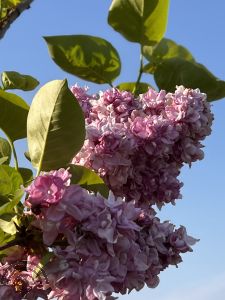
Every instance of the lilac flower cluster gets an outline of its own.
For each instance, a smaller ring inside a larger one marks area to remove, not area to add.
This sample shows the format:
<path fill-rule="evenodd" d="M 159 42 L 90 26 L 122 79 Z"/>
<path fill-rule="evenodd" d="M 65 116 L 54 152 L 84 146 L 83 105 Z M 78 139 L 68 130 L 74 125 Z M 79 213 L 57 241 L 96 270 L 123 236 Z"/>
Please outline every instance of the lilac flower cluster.
<path fill-rule="evenodd" d="M 169 222 L 160 222 L 153 210 L 146 211 L 136 207 L 133 202 L 126 202 L 121 198 L 115 198 L 111 192 L 108 199 L 103 198 L 100 194 L 95 195 L 77 185 L 69 184 L 70 176 L 68 170 L 61 169 L 57 171 L 52 171 L 48 173 L 41 173 L 27 189 L 28 195 L 25 203 L 33 212 L 34 220 L 32 225 L 42 230 L 44 244 L 52 249 L 54 256 L 50 263 L 45 267 L 51 291 L 48 295 L 48 299 L 75 300 L 107 300 L 116 299 L 111 295 L 115 292 L 124 294 L 134 289 L 140 290 L 145 284 L 150 287 L 155 287 L 159 282 L 159 273 L 170 265 L 177 265 L 181 260 L 181 253 L 192 251 L 191 246 L 197 241 L 188 236 L 184 227 L 177 229 Z"/>
<path fill-rule="evenodd" d="M 33 253 L 33 249 L 19 247 L 12 250 L 13 256 L 9 253 L 0 266 L 1 283 L 0 288 L 0 298 L 21 299 L 25 296 L 29 299 L 37 299 L 38 295 L 46 299 L 73 300 L 115 300 L 114 293 L 126 294 L 133 290 L 140 290 L 146 285 L 152 289 L 158 285 L 160 272 L 171 265 L 176 265 L 182 261 L 181 254 L 190 251 L 197 240 L 187 235 L 185 227 L 181 226 L 177 229 L 169 221 L 161 222 L 152 207 L 155 203 L 158 207 L 180 198 L 180 190 L 182 183 L 177 179 L 182 166 L 203 158 L 201 141 L 210 134 L 213 117 L 205 95 L 198 90 L 185 89 L 183 86 L 177 87 L 175 93 L 157 92 L 151 89 L 146 93 L 136 97 L 129 92 L 112 89 L 92 96 L 87 93 L 88 89 L 76 85 L 71 89 L 83 109 L 86 121 L 87 136 L 83 147 L 73 160 L 73 163 L 83 165 L 96 171 L 105 181 L 111 190 L 108 199 L 88 191 L 77 185 L 71 183 L 71 175 L 68 170 L 63 169 L 42 173 L 34 179 L 31 185 L 25 189 L 27 193 L 25 204 L 28 209 L 27 213 L 32 220 L 31 227 L 43 241 L 41 252 L 52 252 L 51 258 L 44 269 L 49 282 L 34 281 L 29 263 L 22 271 L 12 266 L 12 261 L 20 259 L 30 261 L 37 267 L 43 253 Z"/>
<path fill-rule="evenodd" d="M 83 147 L 73 160 L 73 163 L 83 165 L 96 171 L 104 180 L 116 196 L 125 197 L 127 201 L 134 200 L 138 206 L 144 207 L 155 204 L 159 207 L 170 202 L 174 203 L 175 199 L 181 198 L 180 189 L 183 185 L 178 179 L 181 167 L 186 163 L 190 165 L 194 161 L 202 159 L 204 155 L 201 142 L 206 136 L 210 134 L 213 117 L 205 95 L 198 90 L 186 89 L 182 86 L 177 87 L 175 93 L 167 93 L 163 90 L 158 93 L 152 89 L 136 98 L 129 92 L 112 89 L 105 92 L 100 92 L 98 98 L 87 94 L 87 88 L 83 89 L 76 85 L 71 89 L 85 112 L 87 136 Z"/>

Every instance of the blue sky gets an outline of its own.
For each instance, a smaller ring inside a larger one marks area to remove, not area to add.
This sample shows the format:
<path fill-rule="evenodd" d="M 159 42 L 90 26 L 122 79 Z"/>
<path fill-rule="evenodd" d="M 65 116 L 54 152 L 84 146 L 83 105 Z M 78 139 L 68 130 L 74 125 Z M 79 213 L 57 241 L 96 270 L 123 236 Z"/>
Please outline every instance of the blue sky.
<path fill-rule="evenodd" d="M 172 267 L 161 273 L 161 284 L 154 290 L 146 288 L 142 291 L 137 293 L 133 292 L 128 296 L 120 296 L 119 299 L 137 300 L 142 299 L 167 300 L 223 300 L 225 292 L 225 216 L 225 156 L 225 141 L 224 137 L 225 127 L 225 99 L 213 103 L 212 107 L 215 117 L 212 134 L 205 142 L 205 160 L 195 163 L 191 169 L 184 167 L 181 177 L 184 184 L 182 191 L 183 199 L 178 201 L 175 207 L 169 205 L 161 210 L 160 215 L 162 220 L 171 220 L 174 224 L 186 226 L 189 233 L 201 240 L 194 248 L 194 252 L 183 256 L 184 261 L 178 268 Z M 0 71 L 13 70 L 36 77 L 43 84 L 50 80 L 68 78 L 71 85 L 77 82 L 82 86 L 87 83 L 65 73 L 52 62 L 48 55 L 48 51 L 42 36 L 68 34 L 87 34 L 100 36 L 110 41 L 119 51 L 122 61 L 122 73 L 115 83 L 136 80 L 139 61 L 139 48 L 137 44 L 129 43 L 107 25 L 107 12 L 111 1 L 83 0 L 66 0 L 62 1 L 50 0 L 46 1 L 35 0 L 30 10 L 26 12 L 15 22 L 7 33 L 4 39 L 0 41 Z M 218 77 L 225 80 L 225 64 L 224 60 L 225 46 L 225 1 L 193 0 L 171 0 L 168 26 L 166 36 L 187 47 L 198 61 L 204 64 Z M 23 140 L 16 143 L 21 165 L 29 165 L 23 158 L 23 153 L 26 149 L 26 144 Z M 33 92 L 29 93 L 19 93 L 29 104 L 32 100 Z M 93 92 L 107 87 L 103 85 L 99 86 L 88 83 Z M 148 82 L 152 83 L 151 78 L 146 75 L 143 79 Z"/>

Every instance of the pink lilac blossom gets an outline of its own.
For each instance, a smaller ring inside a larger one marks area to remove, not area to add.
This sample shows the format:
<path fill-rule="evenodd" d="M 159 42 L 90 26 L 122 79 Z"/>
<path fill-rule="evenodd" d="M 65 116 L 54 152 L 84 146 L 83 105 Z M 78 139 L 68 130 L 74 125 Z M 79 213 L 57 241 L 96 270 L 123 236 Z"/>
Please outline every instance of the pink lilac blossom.
<path fill-rule="evenodd" d="M 48 206 L 53 203 L 57 203 L 62 197 L 66 187 L 70 184 L 70 178 L 71 176 L 69 172 L 62 169 L 56 171 L 52 171 L 48 173 L 42 172 L 40 176 L 36 177 L 30 186 L 26 190 L 27 193 L 29 193 L 29 198 L 26 202 L 26 205 L 34 208 L 35 207 L 40 205 L 43 206 Z"/>
<path fill-rule="evenodd" d="M 160 272 L 170 265 L 176 265 L 181 262 L 181 254 L 192 250 L 191 246 L 197 241 L 188 236 L 184 227 L 177 228 L 169 222 L 162 222 L 156 217 L 153 209 L 145 210 L 135 207 L 134 202 L 126 202 L 121 198 L 115 198 L 111 192 L 108 199 L 103 198 L 100 194 L 96 195 L 74 184 L 65 185 L 65 190 L 55 202 L 48 201 L 48 189 L 44 189 L 41 202 L 39 198 L 40 210 L 34 216 L 33 226 L 39 228 L 43 233 L 43 241 L 46 247 L 50 247 L 54 253 L 53 259 L 46 265 L 45 270 L 52 291 L 48 294 L 48 299 L 71 300 L 111 300 L 116 298 L 111 295 L 117 293 L 126 294 L 134 289 L 139 290 L 145 285 L 152 288 L 158 285 Z M 28 189 L 28 198 L 26 202 L 28 206 L 36 205 L 36 201 L 32 202 L 32 195 L 37 186 L 33 183 Z M 56 184 L 57 188 L 61 189 L 61 182 L 53 179 L 58 176 L 56 171 L 39 175 L 45 179 L 49 176 Z M 42 201 L 45 204 L 47 200 L 48 206 L 42 205 Z M 64 170 L 66 179 L 68 171 Z M 64 172 L 61 170 L 61 177 Z M 40 180 L 45 186 L 45 182 Z"/>
<path fill-rule="evenodd" d="M 73 163 L 83 165 L 96 171 L 104 180 L 116 196 L 125 197 L 127 201 L 134 200 L 138 206 L 144 207 L 156 204 L 159 208 L 166 203 L 173 202 L 181 197 L 180 190 L 183 184 L 178 179 L 181 167 L 186 163 L 190 165 L 195 161 L 202 159 L 204 155 L 201 142 L 206 136 L 210 134 L 213 117 L 206 99 L 206 95 L 197 89 L 193 90 L 179 86 L 174 93 L 167 93 L 163 91 L 157 92 L 151 89 L 146 93 L 136 97 L 131 93 L 114 88 L 100 93 L 97 100 L 86 94 L 87 90 L 76 86 L 71 89 L 83 108 L 85 103 L 86 129 L 87 133 L 83 149 L 73 158 Z"/>

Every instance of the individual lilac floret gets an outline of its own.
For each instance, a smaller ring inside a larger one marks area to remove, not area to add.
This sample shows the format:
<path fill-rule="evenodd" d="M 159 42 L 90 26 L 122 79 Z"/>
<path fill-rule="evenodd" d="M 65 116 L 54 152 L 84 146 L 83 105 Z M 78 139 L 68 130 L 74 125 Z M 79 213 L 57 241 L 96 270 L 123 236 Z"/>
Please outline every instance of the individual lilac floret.
<path fill-rule="evenodd" d="M 48 206 L 51 204 L 56 203 L 60 201 L 64 193 L 65 189 L 70 183 L 70 179 L 71 175 L 68 171 L 63 169 L 59 169 L 58 171 L 45 172 L 41 172 L 40 176 L 36 177 L 30 186 L 24 190 L 29 194 L 29 198 L 26 201 L 26 205 L 34 209 L 39 206 Z"/>
<path fill-rule="evenodd" d="M 116 196 L 125 197 L 127 201 L 135 201 L 137 206 L 143 207 L 155 204 L 159 207 L 169 202 L 174 203 L 176 199 L 181 198 L 180 189 L 183 185 L 178 178 L 180 170 L 185 163 L 189 164 L 204 157 L 201 141 L 210 134 L 213 117 L 205 95 L 198 90 L 186 89 L 182 86 L 178 86 L 175 93 L 157 92 L 152 89 L 136 98 L 129 92 L 112 89 L 104 92 L 100 92 L 98 100 L 88 98 L 89 110 L 86 116 L 86 140 L 82 149 L 73 159 L 73 163 L 83 165 L 96 171 L 104 180 Z M 79 101 L 83 106 L 82 96 Z"/>

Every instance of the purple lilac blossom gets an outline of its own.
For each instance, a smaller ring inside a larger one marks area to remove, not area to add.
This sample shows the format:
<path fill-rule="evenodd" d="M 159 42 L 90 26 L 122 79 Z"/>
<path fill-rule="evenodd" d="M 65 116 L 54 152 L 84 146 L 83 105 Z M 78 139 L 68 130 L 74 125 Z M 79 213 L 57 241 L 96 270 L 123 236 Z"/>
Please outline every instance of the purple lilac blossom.
<path fill-rule="evenodd" d="M 40 199 L 40 212 L 34 215 L 33 225 L 43 231 L 43 241 L 46 247 L 51 247 L 55 257 L 44 267 L 52 290 L 48 295 L 48 299 L 71 300 L 114 300 L 113 293 L 125 294 L 135 289 L 139 290 L 143 288 L 145 284 L 149 287 L 154 288 L 159 284 L 159 273 L 170 265 L 176 265 L 182 261 L 181 254 L 192 250 L 191 246 L 197 241 L 189 236 L 183 226 L 177 229 L 168 221 L 162 222 L 156 217 L 153 209 L 145 210 L 135 207 L 134 201 L 127 202 L 122 198 L 116 197 L 110 192 L 108 199 L 103 198 L 100 194 L 94 194 L 74 184 L 65 186 L 57 201 L 47 201 L 48 193 L 48 189 L 37 187 L 43 191 Z M 41 175 L 38 177 L 46 177 L 50 176 L 52 181 L 56 183 L 56 189 L 61 189 L 61 182 L 53 178 L 59 176 L 57 172 L 52 171 Z M 37 185 L 33 184 L 27 189 L 28 193 L 27 205 L 32 208 L 32 197 Z M 61 169 L 60 177 L 68 178 L 67 170 Z M 64 241 L 63 247 L 59 241 Z M 47 202 L 49 205 L 41 205 Z"/>
<path fill-rule="evenodd" d="M 26 202 L 26 205 L 34 208 L 35 207 L 40 205 L 44 206 L 48 206 L 53 203 L 57 203 L 61 199 L 66 187 L 70 184 L 70 179 L 71 175 L 68 171 L 63 169 L 60 169 L 56 171 L 52 171 L 48 173 L 44 172 L 41 172 L 41 175 L 35 178 L 31 185 L 26 189 L 25 189 L 28 194 L 29 192 L 29 198 Z"/>
<path fill-rule="evenodd" d="M 176 199 L 181 198 L 180 189 L 183 185 L 178 178 L 182 166 L 186 163 L 190 165 L 197 160 L 201 160 L 204 156 L 201 141 L 210 134 L 213 117 L 206 99 L 206 95 L 198 90 L 187 89 L 182 86 L 177 87 L 175 93 L 167 93 L 163 90 L 158 93 L 152 89 L 147 92 L 136 97 L 131 93 L 114 88 L 100 93 L 98 99 L 86 94 L 87 89 L 82 89 L 76 85 L 71 89 L 83 108 L 86 116 L 86 138 L 83 148 L 73 159 L 73 163 L 83 165 L 96 171 L 103 179 L 116 196 L 125 197 L 127 201 L 135 201 L 138 206 L 144 207 L 155 204 L 160 207 L 169 202 L 174 203 Z"/>

